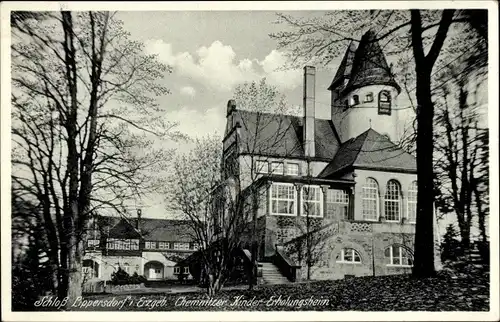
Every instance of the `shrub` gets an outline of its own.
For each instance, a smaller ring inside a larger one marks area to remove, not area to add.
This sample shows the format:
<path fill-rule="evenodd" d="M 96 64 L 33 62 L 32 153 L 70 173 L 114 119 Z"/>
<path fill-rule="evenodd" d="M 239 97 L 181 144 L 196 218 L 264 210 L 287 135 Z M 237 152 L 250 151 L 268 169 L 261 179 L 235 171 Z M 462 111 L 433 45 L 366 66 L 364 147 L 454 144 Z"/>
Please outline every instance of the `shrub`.
<path fill-rule="evenodd" d="M 140 275 L 139 276 L 137 272 L 133 272 L 135 273 L 129 278 L 129 284 L 138 284 L 145 283 L 147 280 L 144 276 Z"/>
<path fill-rule="evenodd" d="M 119 268 L 116 272 L 112 273 L 111 278 L 111 279 L 108 284 L 117 285 L 138 284 L 145 283 L 147 280 L 144 276 L 140 275 L 136 272 L 131 276 L 121 268 Z"/>
<path fill-rule="evenodd" d="M 130 275 L 121 268 L 117 268 L 119 269 L 111 275 L 111 284 L 116 285 L 124 285 L 129 284 L 130 279 Z"/>
<path fill-rule="evenodd" d="M 441 257 L 442 261 L 448 261 L 446 260 L 456 261 L 459 256 L 463 255 L 463 251 L 461 247 L 460 242 L 458 239 L 458 234 L 452 223 L 446 227 L 446 232 L 443 237 L 443 241 L 441 245 Z"/>

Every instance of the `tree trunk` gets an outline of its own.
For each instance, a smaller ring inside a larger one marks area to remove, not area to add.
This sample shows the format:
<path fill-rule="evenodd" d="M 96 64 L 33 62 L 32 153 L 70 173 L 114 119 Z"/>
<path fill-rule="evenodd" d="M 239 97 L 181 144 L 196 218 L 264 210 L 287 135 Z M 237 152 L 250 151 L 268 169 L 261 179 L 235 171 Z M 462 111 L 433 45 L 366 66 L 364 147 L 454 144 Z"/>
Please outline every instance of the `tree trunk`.
<path fill-rule="evenodd" d="M 430 74 L 430 70 L 423 67 L 417 71 L 417 120 L 418 124 L 416 141 L 417 145 L 417 182 L 418 186 L 417 203 L 417 217 L 415 241 L 415 258 L 413 270 L 413 275 L 421 277 L 435 276 L 434 255 L 433 203 L 434 199 L 433 178 L 433 152 L 434 148 L 433 135 L 433 125 L 434 111 L 433 104 L 431 100 Z"/>
<path fill-rule="evenodd" d="M 66 308 L 69 308 L 76 300 L 76 299 L 82 295 L 82 285 L 83 281 L 82 270 L 82 266 L 83 242 L 78 240 L 77 238 L 73 237 L 71 240 L 71 245 L 68 258 L 69 262 L 68 281 L 68 289 L 67 293 L 68 301 Z"/>
<path fill-rule="evenodd" d="M 475 199 L 478 215 L 478 224 L 482 241 L 482 242 L 486 242 L 487 240 L 485 222 L 485 216 L 483 212 L 482 205 L 481 197 L 477 187 L 477 183 L 476 183 L 472 186 L 474 186 L 474 191 Z"/>
<path fill-rule="evenodd" d="M 215 276 L 214 274 L 210 274 L 209 277 L 208 289 L 208 293 L 209 297 L 213 297 L 214 296 L 219 292 L 222 287 L 221 280 L 221 276 L 219 275 Z"/>
<path fill-rule="evenodd" d="M 258 250 L 257 231 L 257 215 L 259 206 L 259 202 L 258 189 L 252 188 L 251 194 L 252 196 L 252 233 L 251 256 L 251 274 L 249 280 L 249 290 L 252 290 L 257 280 L 257 255 Z"/>
<path fill-rule="evenodd" d="M 420 10 L 411 9 L 411 38 L 413 53 L 415 61 L 417 112 L 417 136 L 416 140 L 418 193 L 417 198 L 417 218 L 415 240 L 415 251 L 413 275 L 419 277 L 429 277 L 435 275 L 434 254 L 434 210 L 433 157 L 434 146 L 433 137 L 434 107 L 431 97 L 431 73 L 445 40 L 454 15 L 454 9 L 447 9 L 443 11 L 440 23 L 433 42 L 426 56 L 422 38 L 422 22 Z"/>

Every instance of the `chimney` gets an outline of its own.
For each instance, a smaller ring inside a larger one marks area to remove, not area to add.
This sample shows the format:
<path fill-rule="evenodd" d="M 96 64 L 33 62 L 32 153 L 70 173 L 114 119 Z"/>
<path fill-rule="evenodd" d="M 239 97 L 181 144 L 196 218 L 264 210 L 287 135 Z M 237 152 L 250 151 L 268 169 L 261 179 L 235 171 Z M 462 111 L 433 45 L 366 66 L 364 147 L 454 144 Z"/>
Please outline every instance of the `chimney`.
<path fill-rule="evenodd" d="M 137 209 L 137 214 L 136 225 L 136 229 L 139 229 L 140 225 L 141 215 L 142 217 L 142 211 L 141 209 Z"/>
<path fill-rule="evenodd" d="M 234 99 L 230 99 L 229 101 L 228 99 L 227 108 L 227 113 L 226 117 L 228 117 L 235 109 L 236 111 L 236 101 Z"/>
<path fill-rule="evenodd" d="M 315 136 L 315 77 L 316 71 L 315 67 L 311 66 L 304 66 L 304 99 L 303 103 L 304 109 L 304 119 L 305 119 L 303 132 L 304 152 L 306 157 L 315 157 L 315 144 L 314 140 Z"/>

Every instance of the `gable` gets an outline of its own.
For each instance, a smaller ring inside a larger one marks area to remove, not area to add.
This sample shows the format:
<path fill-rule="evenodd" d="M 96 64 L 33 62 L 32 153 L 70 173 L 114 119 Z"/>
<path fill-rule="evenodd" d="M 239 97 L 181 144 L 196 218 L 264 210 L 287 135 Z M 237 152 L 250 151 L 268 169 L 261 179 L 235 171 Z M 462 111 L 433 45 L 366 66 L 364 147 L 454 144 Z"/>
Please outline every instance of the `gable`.
<path fill-rule="evenodd" d="M 110 229 L 109 233 L 109 237 L 112 238 L 135 239 L 140 238 L 140 234 L 139 233 L 135 228 L 133 219 L 129 220 L 122 218 L 117 224 Z"/>

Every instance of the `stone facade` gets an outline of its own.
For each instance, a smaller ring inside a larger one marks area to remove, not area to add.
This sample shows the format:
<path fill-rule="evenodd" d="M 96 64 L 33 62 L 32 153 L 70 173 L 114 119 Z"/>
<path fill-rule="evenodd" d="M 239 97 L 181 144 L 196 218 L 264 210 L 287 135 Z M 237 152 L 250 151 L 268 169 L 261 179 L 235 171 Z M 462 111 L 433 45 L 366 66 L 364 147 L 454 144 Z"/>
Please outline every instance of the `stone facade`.
<path fill-rule="evenodd" d="M 310 269 L 310 279 L 318 280 L 343 278 L 347 275 L 360 276 L 410 273 L 411 267 L 388 265 L 383 252 L 392 245 L 399 245 L 407 247 L 410 252 L 413 248 L 414 234 L 414 225 L 405 225 L 390 223 L 347 221 L 332 222 L 315 220 L 315 225 L 324 225 L 323 229 L 315 234 L 323 234 L 320 238 L 312 238 L 311 246 L 309 247 L 313 263 Z M 294 223 L 294 218 L 287 217 L 269 216 L 266 221 L 266 241 L 264 257 L 272 256 L 275 252 L 275 245 L 284 245 L 285 254 L 301 267 L 299 279 L 307 279 L 307 268 L 306 257 L 307 247 L 304 242 L 296 241 L 300 233 Z M 361 263 L 346 263 L 337 259 L 343 249 L 355 249 L 361 257 Z M 301 244 L 303 249 L 299 250 L 297 244 Z"/>

